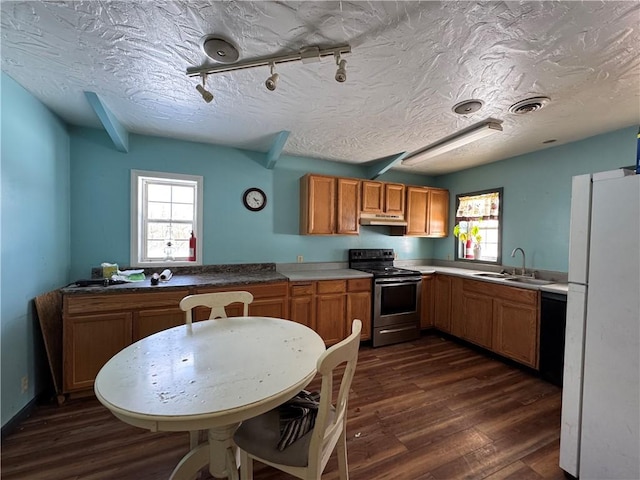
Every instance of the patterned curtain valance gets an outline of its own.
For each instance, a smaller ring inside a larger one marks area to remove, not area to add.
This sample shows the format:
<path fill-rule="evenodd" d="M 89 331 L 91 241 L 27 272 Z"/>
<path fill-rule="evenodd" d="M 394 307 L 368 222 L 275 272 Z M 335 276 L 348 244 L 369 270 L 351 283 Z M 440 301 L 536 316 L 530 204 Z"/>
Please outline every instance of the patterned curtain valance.
<path fill-rule="evenodd" d="M 492 193 L 470 196 L 460 197 L 458 209 L 456 213 L 456 220 L 462 220 L 483 219 L 498 218 L 499 210 L 499 192 L 490 192 Z"/>

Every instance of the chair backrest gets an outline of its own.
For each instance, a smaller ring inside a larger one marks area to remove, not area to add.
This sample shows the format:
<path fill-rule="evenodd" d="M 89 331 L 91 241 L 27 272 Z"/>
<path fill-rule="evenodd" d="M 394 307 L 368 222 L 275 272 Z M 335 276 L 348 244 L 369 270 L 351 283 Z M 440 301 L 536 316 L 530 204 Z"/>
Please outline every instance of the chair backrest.
<path fill-rule="evenodd" d="M 362 324 L 361 320 L 355 319 L 352 323 L 352 333 L 345 339 L 326 350 L 319 358 L 317 362 L 317 370 L 322 377 L 319 408 L 309 448 L 309 463 L 308 468 L 312 471 L 321 472 L 345 427 L 349 391 L 354 376 L 357 362 Z M 336 378 L 340 383 L 340 388 L 334 405 L 333 394 L 334 372 L 342 363 L 346 363 L 341 379 Z M 331 414 L 334 406 L 336 411 Z"/>
<path fill-rule="evenodd" d="M 186 324 L 192 324 L 192 309 L 199 306 L 202 306 L 211 308 L 209 319 L 223 318 L 227 318 L 225 307 L 233 303 L 244 303 L 243 316 L 248 316 L 248 306 L 253 300 L 253 296 L 250 292 L 244 291 L 234 291 L 232 292 L 221 292 L 200 294 L 190 295 L 183 298 L 180 302 L 180 308 L 186 312 Z"/>

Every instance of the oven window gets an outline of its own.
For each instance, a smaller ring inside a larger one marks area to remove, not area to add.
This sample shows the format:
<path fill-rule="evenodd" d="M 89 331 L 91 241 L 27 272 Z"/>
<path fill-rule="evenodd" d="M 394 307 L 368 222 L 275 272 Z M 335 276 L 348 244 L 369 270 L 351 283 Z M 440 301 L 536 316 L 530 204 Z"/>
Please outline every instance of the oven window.
<path fill-rule="evenodd" d="M 381 315 L 392 315 L 401 313 L 414 312 L 416 309 L 417 284 L 413 283 L 398 285 L 384 285 L 381 289 L 381 304 L 380 309 Z"/>

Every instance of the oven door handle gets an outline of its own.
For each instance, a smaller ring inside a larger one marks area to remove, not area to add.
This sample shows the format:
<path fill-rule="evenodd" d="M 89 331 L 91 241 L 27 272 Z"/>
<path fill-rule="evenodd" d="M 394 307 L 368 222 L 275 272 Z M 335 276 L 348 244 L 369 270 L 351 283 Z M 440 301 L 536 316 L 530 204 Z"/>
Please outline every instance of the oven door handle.
<path fill-rule="evenodd" d="M 389 278 L 385 279 L 379 278 L 374 280 L 375 284 L 378 284 L 386 286 L 392 286 L 409 284 L 414 283 L 412 284 L 417 284 L 421 282 L 421 277 L 407 277 L 405 278 Z"/>

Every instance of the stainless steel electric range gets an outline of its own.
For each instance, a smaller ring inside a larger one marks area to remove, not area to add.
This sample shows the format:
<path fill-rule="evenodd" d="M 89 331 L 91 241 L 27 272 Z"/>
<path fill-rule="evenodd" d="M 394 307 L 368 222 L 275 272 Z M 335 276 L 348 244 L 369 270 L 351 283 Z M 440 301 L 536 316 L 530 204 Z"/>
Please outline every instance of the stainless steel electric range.
<path fill-rule="evenodd" d="M 393 249 L 349 249 L 349 268 L 367 272 L 373 274 L 374 291 L 372 297 L 372 335 L 374 347 L 392 344 L 415 339 L 420 336 L 420 312 L 421 274 L 417 271 L 400 268 L 394 266 L 395 255 Z"/>

